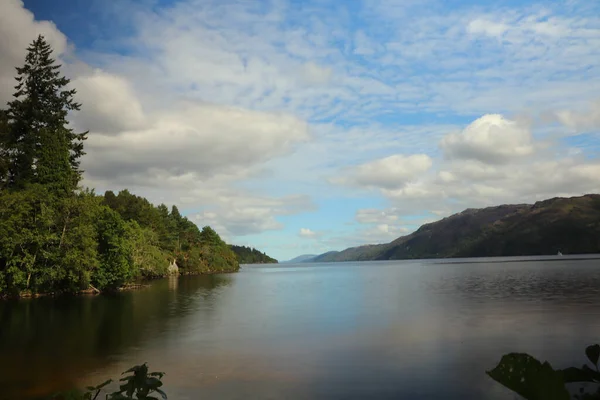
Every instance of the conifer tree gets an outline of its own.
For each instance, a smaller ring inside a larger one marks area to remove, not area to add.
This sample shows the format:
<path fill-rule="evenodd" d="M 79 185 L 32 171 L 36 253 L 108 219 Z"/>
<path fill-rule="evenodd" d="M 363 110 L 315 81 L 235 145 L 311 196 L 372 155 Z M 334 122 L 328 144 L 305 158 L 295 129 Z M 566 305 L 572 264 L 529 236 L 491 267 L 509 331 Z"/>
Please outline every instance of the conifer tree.
<path fill-rule="evenodd" d="M 9 126 L 6 111 L 0 109 L 0 190 L 6 187 L 10 162 L 9 152 L 7 146 Z"/>
<path fill-rule="evenodd" d="M 17 69 L 15 100 L 10 102 L 7 112 L 9 128 L 6 146 L 10 157 L 8 180 L 9 186 L 20 188 L 33 183 L 48 185 L 52 192 L 62 194 L 71 192 L 76 188 L 81 176 L 79 159 L 83 154 L 83 143 L 88 132 L 76 133 L 68 125 L 67 116 L 69 112 L 79 110 L 81 106 L 72 99 L 76 91 L 67 87 L 70 81 L 59 73 L 60 67 L 52 57 L 52 49 L 41 35 L 29 46 L 24 66 Z"/>

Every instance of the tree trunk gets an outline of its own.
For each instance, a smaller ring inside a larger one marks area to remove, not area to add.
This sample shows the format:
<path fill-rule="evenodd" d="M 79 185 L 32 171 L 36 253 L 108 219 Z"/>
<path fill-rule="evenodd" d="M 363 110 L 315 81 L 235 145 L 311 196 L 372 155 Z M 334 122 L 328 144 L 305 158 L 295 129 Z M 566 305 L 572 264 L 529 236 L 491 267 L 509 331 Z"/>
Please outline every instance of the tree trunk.
<path fill-rule="evenodd" d="M 66 231 L 67 226 L 69 221 L 69 215 L 66 216 L 65 222 L 63 226 L 61 237 L 59 244 L 59 249 L 61 249 L 63 244 Z"/>

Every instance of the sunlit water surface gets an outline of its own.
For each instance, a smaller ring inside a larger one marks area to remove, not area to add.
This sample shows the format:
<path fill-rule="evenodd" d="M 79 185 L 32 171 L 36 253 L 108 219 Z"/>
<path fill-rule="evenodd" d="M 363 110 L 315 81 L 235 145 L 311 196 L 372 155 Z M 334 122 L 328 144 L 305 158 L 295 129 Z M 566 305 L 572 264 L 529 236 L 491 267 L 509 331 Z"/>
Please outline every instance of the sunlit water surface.
<path fill-rule="evenodd" d="M 0 399 L 30 399 L 75 385 L 95 384 L 119 374 L 134 364 L 148 362 L 151 369 L 166 372 L 164 388 L 170 399 L 433 399 L 511 399 L 515 397 L 486 376 L 485 371 L 495 366 L 504 352 L 521 351 L 549 361 L 555 367 L 584 364 L 583 350 L 587 344 L 600 342 L 600 260 L 563 257 L 448 260 L 245 266 L 236 274 L 166 279 L 154 282 L 149 288 L 108 296 L 25 300 L 0 303 Z"/>

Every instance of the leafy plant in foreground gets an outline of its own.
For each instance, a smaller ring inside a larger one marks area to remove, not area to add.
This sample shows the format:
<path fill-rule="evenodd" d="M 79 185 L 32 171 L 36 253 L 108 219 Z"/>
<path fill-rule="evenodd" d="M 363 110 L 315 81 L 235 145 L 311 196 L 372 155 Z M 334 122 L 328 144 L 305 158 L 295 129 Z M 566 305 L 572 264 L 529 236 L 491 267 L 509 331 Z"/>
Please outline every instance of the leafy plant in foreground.
<path fill-rule="evenodd" d="M 118 380 L 121 382 L 119 390 L 105 396 L 105 400 L 129 400 L 133 399 L 146 400 L 160 400 L 154 394 L 160 395 L 160 399 L 167 400 L 167 396 L 165 392 L 159 389 L 163 384 L 161 380 L 165 373 L 161 372 L 149 372 L 146 363 L 135 366 L 124 372 L 122 375 L 131 374 Z M 103 388 L 114 381 L 110 379 L 99 385 L 86 387 L 87 392 L 83 393 L 76 391 L 61 393 L 52 397 L 53 400 L 97 400 Z"/>
<path fill-rule="evenodd" d="M 493 369 L 486 372 L 490 377 L 504 386 L 528 400 L 566 400 L 571 399 L 566 384 L 600 384 L 600 371 L 598 365 L 600 357 L 600 345 L 594 344 L 586 348 L 585 352 L 588 359 L 595 368 L 584 365 L 580 368 L 574 367 L 554 370 L 548 362 L 543 363 L 526 353 L 511 353 L 504 355 L 498 365 Z M 586 393 L 583 386 L 573 398 L 583 400 L 600 400 L 600 387 L 596 387 L 596 392 Z"/>

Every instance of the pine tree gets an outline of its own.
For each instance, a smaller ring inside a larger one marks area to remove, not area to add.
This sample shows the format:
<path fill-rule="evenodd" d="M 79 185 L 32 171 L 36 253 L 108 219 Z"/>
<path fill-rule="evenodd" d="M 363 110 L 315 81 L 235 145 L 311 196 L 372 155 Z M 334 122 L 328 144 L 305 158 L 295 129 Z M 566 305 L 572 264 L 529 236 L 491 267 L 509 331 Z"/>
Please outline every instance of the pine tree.
<path fill-rule="evenodd" d="M 0 110 L 0 190 L 7 186 L 10 159 L 9 152 L 7 147 L 9 131 L 8 117 L 5 110 Z"/>
<path fill-rule="evenodd" d="M 68 125 L 67 116 L 69 112 L 79 110 L 81 106 L 73 100 L 75 89 L 65 89 L 70 81 L 59 73 L 61 65 L 57 65 L 52 57 L 52 49 L 41 35 L 29 46 L 24 66 L 17 69 L 15 100 L 9 103 L 7 114 L 10 126 L 6 146 L 10 155 L 10 163 L 8 176 L 9 186 L 20 188 L 33 183 L 48 185 L 54 193 L 70 193 L 76 188 L 81 176 L 79 159 L 84 155 L 83 146 L 87 133 L 75 133 Z"/>

